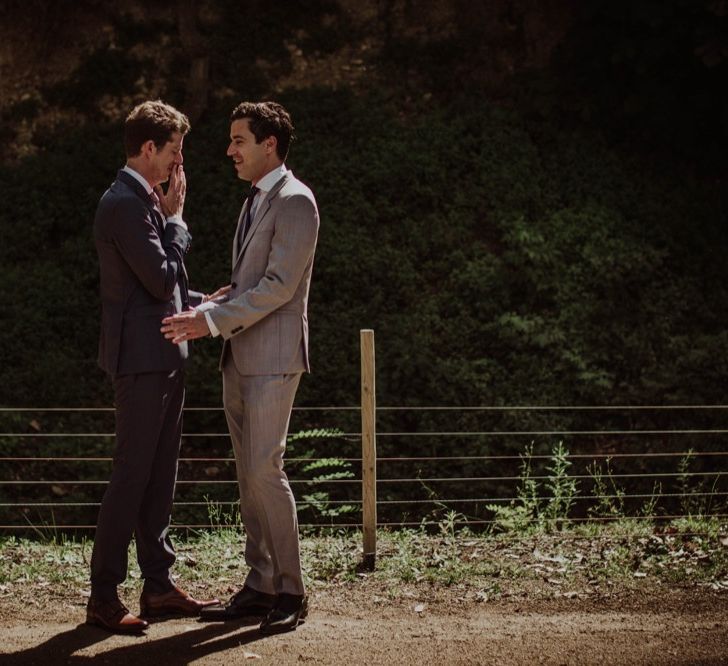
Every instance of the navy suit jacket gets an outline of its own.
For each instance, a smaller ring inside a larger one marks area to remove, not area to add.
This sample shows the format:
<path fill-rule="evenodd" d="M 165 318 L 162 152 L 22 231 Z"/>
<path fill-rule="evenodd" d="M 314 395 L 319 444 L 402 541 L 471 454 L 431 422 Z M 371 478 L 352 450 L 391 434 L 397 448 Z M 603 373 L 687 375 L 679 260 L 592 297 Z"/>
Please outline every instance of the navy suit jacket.
<path fill-rule="evenodd" d="M 100 199 L 94 222 L 94 238 L 99 260 L 102 315 L 98 360 L 100 367 L 112 376 L 136 373 L 169 371 L 182 367 L 188 355 L 187 342 L 177 345 L 165 339 L 160 330 L 162 318 L 181 311 L 186 297 L 192 307 L 201 301 L 202 295 L 188 290 L 183 260 L 191 239 L 189 232 L 177 224 L 164 224 L 142 184 L 125 171 L 119 171 L 117 178 Z"/>

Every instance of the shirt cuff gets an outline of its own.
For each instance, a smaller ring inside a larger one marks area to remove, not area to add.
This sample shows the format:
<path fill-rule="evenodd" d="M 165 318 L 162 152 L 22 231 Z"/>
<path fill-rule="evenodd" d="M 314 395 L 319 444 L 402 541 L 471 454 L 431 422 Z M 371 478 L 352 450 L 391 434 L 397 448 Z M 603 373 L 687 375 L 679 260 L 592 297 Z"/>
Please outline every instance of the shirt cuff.
<path fill-rule="evenodd" d="M 174 216 L 167 217 L 166 220 L 167 223 L 176 224 L 183 228 L 186 231 L 188 231 L 188 228 L 181 215 L 172 215 Z"/>
<path fill-rule="evenodd" d="M 209 310 L 205 310 L 203 313 L 205 317 L 207 323 L 212 337 L 219 337 L 220 333 L 219 329 L 215 325 L 210 315 Z"/>

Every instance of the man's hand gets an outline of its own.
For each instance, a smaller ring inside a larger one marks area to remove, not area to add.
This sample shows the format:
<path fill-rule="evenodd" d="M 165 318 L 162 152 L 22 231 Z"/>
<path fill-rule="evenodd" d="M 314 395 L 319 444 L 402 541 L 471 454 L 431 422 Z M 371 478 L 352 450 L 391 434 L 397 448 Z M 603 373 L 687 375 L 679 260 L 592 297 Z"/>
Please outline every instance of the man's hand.
<path fill-rule="evenodd" d="M 232 288 L 232 285 L 227 285 L 220 288 L 213 293 L 208 295 L 204 295 L 202 302 L 205 303 L 210 301 L 214 301 L 230 292 Z"/>
<path fill-rule="evenodd" d="M 182 164 L 175 164 L 172 169 L 166 194 L 163 191 L 160 185 L 155 187 L 155 192 L 159 198 L 162 211 L 166 218 L 177 215 L 182 216 L 184 206 L 186 191 L 186 179 Z"/>
<path fill-rule="evenodd" d="M 171 340 L 175 344 L 207 336 L 210 332 L 204 313 L 191 310 L 179 314 L 168 317 L 162 320 L 163 325 L 161 331 L 167 339 Z"/>

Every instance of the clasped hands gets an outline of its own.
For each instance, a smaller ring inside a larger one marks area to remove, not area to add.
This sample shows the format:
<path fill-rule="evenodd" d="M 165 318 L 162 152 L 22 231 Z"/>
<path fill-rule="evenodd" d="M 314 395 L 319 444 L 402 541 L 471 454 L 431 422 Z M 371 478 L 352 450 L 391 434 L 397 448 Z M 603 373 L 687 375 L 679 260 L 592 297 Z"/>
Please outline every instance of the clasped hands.
<path fill-rule="evenodd" d="M 192 309 L 186 311 L 163 319 L 161 330 L 165 338 L 170 340 L 175 344 L 207 336 L 210 332 L 206 318 L 203 311 Z M 220 288 L 212 294 L 203 296 L 203 303 L 214 301 L 221 297 L 226 295 L 231 289 L 231 284 Z"/>

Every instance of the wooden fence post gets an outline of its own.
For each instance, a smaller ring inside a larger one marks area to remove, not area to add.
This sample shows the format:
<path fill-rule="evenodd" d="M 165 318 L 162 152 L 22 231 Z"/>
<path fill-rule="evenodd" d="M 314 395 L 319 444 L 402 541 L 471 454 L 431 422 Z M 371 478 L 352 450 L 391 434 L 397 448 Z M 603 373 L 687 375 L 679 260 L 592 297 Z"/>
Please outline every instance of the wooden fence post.
<path fill-rule="evenodd" d="M 361 408 L 362 430 L 362 484 L 363 556 L 363 567 L 373 570 L 376 563 L 376 534 L 377 518 L 376 495 L 376 411 L 374 330 L 360 330 L 361 356 Z"/>

